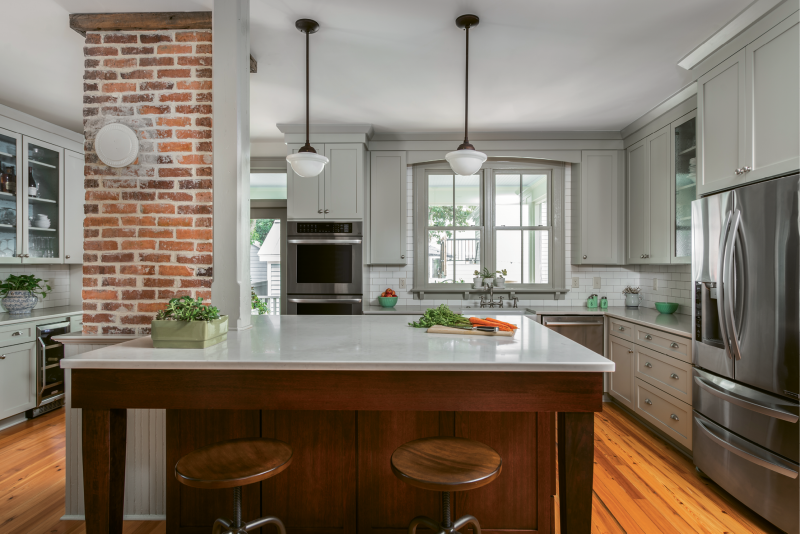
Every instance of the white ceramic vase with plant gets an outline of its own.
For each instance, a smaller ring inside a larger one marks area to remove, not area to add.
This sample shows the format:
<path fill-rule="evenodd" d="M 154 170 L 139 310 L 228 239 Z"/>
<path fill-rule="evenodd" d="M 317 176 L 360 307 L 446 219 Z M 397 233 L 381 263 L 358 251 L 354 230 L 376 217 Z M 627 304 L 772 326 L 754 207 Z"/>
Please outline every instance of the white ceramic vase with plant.
<path fill-rule="evenodd" d="M 483 283 L 483 278 L 481 275 L 480 271 L 476 270 L 474 272 L 473 285 L 473 289 L 478 289 L 482 287 Z"/>
<path fill-rule="evenodd" d="M 47 296 L 47 292 L 53 289 L 42 279 L 38 278 L 33 275 L 14 275 L 12 274 L 0 284 L 0 295 L 2 298 L 0 302 L 9 314 L 22 314 L 29 313 L 39 302 L 37 295 L 41 295 L 43 299 Z"/>
<path fill-rule="evenodd" d="M 487 287 L 494 286 L 495 278 L 495 273 L 490 272 L 488 268 L 484 268 L 480 273 L 483 280 L 483 285 Z"/>
<path fill-rule="evenodd" d="M 496 276 L 495 281 L 495 287 L 500 288 L 504 288 L 505 286 L 505 277 L 507 274 L 507 269 L 503 269 L 495 272 L 499 276 Z"/>

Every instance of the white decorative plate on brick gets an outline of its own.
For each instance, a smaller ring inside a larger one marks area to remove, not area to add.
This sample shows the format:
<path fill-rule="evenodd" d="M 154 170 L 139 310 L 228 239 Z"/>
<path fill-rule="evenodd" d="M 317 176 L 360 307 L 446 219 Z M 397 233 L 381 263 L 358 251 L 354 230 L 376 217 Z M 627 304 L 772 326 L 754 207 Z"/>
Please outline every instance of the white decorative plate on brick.
<path fill-rule="evenodd" d="M 136 134 L 131 128 L 119 123 L 110 123 L 101 128 L 95 139 L 95 150 L 100 160 L 105 164 L 112 167 L 124 167 L 136 160 L 139 150 L 139 141 Z"/>

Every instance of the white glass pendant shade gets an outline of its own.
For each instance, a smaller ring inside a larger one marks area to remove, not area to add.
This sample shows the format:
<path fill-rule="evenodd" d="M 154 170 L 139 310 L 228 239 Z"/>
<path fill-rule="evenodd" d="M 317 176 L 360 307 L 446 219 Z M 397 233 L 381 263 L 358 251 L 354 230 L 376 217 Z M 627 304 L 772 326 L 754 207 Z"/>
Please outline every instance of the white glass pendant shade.
<path fill-rule="evenodd" d="M 299 152 L 287 156 L 286 159 L 290 164 L 293 170 L 298 176 L 306 178 L 315 177 L 319 175 L 323 170 L 325 165 L 329 162 L 328 158 L 319 154 L 311 152 Z"/>
<path fill-rule="evenodd" d="M 472 176 L 480 170 L 482 165 L 487 159 L 487 155 L 478 151 L 466 149 L 461 149 L 446 154 L 445 158 L 448 162 L 455 173 L 462 176 Z"/>

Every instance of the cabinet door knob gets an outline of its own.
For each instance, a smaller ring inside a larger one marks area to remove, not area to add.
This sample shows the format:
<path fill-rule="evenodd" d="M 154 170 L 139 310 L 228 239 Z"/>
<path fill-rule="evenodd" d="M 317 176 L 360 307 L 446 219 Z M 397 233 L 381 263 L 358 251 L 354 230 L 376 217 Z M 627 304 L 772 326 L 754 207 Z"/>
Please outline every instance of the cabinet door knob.
<path fill-rule="evenodd" d="M 6 355 L 0 355 L 0 360 L 2 360 L 6 359 Z"/>
<path fill-rule="evenodd" d="M 652 401 L 649 399 L 645 399 L 645 403 L 649 405 L 652 405 Z"/>
<path fill-rule="evenodd" d="M 669 377 L 676 380 L 680 378 L 679 377 L 676 373 L 672 373 Z"/>
<path fill-rule="evenodd" d="M 652 336 L 648 334 L 643 337 L 647 340 L 652 340 Z"/>
<path fill-rule="evenodd" d="M 746 173 L 751 171 L 753 169 L 749 166 L 745 166 L 743 169 L 743 172 Z"/>
<path fill-rule="evenodd" d="M 650 368 L 652 368 L 652 364 L 650 362 L 646 362 L 645 365 L 645 367 Z"/>
<path fill-rule="evenodd" d="M 583 259 L 587 259 L 587 255 L 583 255 Z"/>
<path fill-rule="evenodd" d="M 641 254 L 640 257 L 641 258 L 643 259 L 644 258 L 644 254 Z"/>
<path fill-rule="evenodd" d="M 671 413 L 670 418 L 676 421 L 679 421 L 679 417 L 677 415 L 673 414 L 672 415 Z"/>
<path fill-rule="evenodd" d="M 401 255 L 401 259 L 404 259 L 405 257 L 405 255 Z"/>
<path fill-rule="evenodd" d="M 318 213 L 322 214 L 320 213 L 323 213 L 323 211 L 324 210 L 320 209 L 319 208 Z"/>
<path fill-rule="evenodd" d="M 324 213 L 328 214 L 326 213 L 329 213 L 330 210 L 326 209 L 325 208 Z"/>
<path fill-rule="evenodd" d="M 741 168 L 737 168 L 734 172 L 737 176 L 738 175 L 742 174 L 742 170 Z"/>
<path fill-rule="evenodd" d="M 629 349 L 628 352 L 630 354 L 631 354 L 635 351 Z M 647 365 L 649 365 L 648 363 Z"/>
<path fill-rule="evenodd" d="M 70 259 L 71 256 L 70 255 L 66 255 L 65 257 L 66 259 Z"/>
<path fill-rule="evenodd" d="M 670 347 L 675 349 L 679 348 L 679 347 L 678 343 L 674 342 L 673 341 L 670 345 Z"/>

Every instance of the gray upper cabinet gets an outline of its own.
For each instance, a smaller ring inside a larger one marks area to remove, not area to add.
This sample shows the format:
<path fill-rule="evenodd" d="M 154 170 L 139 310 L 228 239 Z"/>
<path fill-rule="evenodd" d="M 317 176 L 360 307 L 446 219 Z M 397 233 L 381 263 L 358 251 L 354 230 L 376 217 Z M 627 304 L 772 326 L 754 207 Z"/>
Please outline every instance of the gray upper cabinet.
<path fill-rule="evenodd" d="M 800 70 L 800 25 L 796 14 L 781 23 L 745 48 L 747 112 L 747 160 L 746 165 L 752 169 L 744 177 L 744 182 L 763 179 L 800 168 Z"/>
<path fill-rule="evenodd" d="M 698 138 L 698 167 L 699 179 L 698 190 L 700 194 L 735 186 L 744 181 L 736 172 L 745 166 L 745 128 L 745 54 L 742 50 L 699 78 L 697 86 L 699 127 Z"/>
<path fill-rule="evenodd" d="M 65 264 L 83 264 L 83 221 L 85 217 L 83 207 L 85 202 L 84 185 L 84 155 L 73 152 L 65 149 L 65 181 L 64 196 L 65 200 L 64 259 Z"/>
<path fill-rule="evenodd" d="M 334 144 L 314 144 L 317 153 L 325 155 L 330 160 L 318 177 L 306 178 L 298 177 L 287 163 L 287 218 L 294 220 L 337 219 L 362 219 L 364 210 L 363 187 L 365 159 L 365 150 L 363 144 L 332 143 Z M 290 145 L 291 153 L 296 153 L 301 145 Z"/>
<path fill-rule="evenodd" d="M 596 151 L 583 151 L 581 164 L 572 166 L 571 188 L 572 204 L 571 216 L 573 228 L 571 253 L 572 257 L 572 264 L 625 264 L 624 236 L 625 232 L 625 199 L 623 151 L 611 150 L 598 150 Z"/>
<path fill-rule="evenodd" d="M 670 127 L 664 127 L 641 141 L 629 147 L 627 152 L 628 166 L 628 245 L 627 264 L 659 264 L 670 263 L 670 164 L 671 156 Z"/>
<path fill-rule="evenodd" d="M 365 156 L 364 145 L 356 143 L 350 144 L 325 144 L 325 154 L 330 160 L 324 171 L 324 203 L 323 214 L 326 219 L 362 219 L 364 215 L 364 195 L 363 191 Z"/>
<path fill-rule="evenodd" d="M 287 219 L 324 219 L 325 175 L 330 164 L 326 165 L 326 169 L 317 177 L 305 178 L 299 176 L 294 173 L 287 161 Z M 325 145 L 317 144 L 313 146 L 318 153 L 325 154 Z M 297 153 L 302 145 L 296 144 L 289 147 L 292 153 Z"/>
<path fill-rule="evenodd" d="M 670 263 L 691 263 L 691 202 L 696 199 L 697 182 L 696 175 L 697 150 L 696 121 L 697 112 L 693 111 L 671 124 L 672 153 L 670 179 L 672 205 L 670 213 L 671 226 L 670 235 Z"/>
<path fill-rule="evenodd" d="M 408 210 L 407 201 L 408 179 L 406 151 L 374 151 L 369 154 L 371 158 L 370 173 L 370 215 L 369 219 L 370 229 L 370 264 L 386 264 L 407 265 L 407 214 Z"/>

